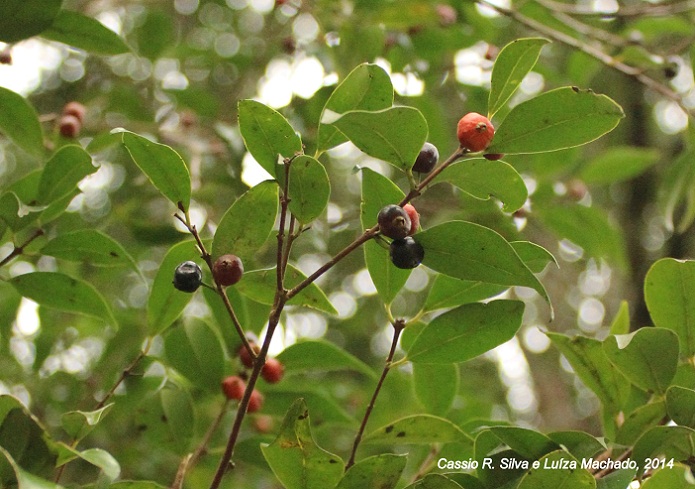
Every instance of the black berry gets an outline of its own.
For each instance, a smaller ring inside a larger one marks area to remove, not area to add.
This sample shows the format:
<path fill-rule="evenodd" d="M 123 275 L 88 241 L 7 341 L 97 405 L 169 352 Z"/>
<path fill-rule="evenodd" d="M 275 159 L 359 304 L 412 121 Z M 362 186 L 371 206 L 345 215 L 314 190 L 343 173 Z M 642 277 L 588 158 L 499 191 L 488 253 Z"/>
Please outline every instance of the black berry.
<path fill-rule="evenodd" d="M 411 228 L 411 221 L 406 211 L 401 207 L 397 205 L 388 205 L 381 209 L 377 217 L 378 223 L 382 234 L 390 238 L 395 239 L 403 238 L 407 236 Z"/>
<path fill-rule="evenodd" d="M 403 239 L 397 239 L 392 242 L 390 246 L 390 257 L 393 264 L 397 267 L 403 269 L 411 269 L 417 267 L 422 261 L 424 257 L 424 248 L 411 237 L 407 237 Z"/>
<path fill-rule="evenodd" d="M 421 173 L 429 173 L 436 165 L 439 158 L 439 154 L 437 148 L 433 144 L 426 142 L 420 152 L 412 168 L 413 171 Z"/>
<path fill-rule="evenodd" d="M 173 284 L 175 288 L 181 291 L 191 293 L 196 291 L 202 283 L 202 270 L 194 261 L 187 261 L 182 263 L 176 267 L 174 277 Z"/>

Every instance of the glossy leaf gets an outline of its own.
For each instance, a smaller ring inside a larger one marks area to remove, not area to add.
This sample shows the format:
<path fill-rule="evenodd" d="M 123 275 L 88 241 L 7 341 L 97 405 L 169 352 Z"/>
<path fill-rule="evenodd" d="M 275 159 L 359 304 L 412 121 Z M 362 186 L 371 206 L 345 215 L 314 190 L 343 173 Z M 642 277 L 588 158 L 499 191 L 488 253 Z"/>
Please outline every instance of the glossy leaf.
<path fill-rule="evenodd" d="M 98 55 L 114 55 L 128 52 L 129 48 L 117 34 L 95 19 L 73 11 L 61 10 L 50 27 L 41 33 L 42 37 L 69 45 Z"/>
<path fill-rule="evenodd" d="M 14 277 L 10 282 L 20 294 L 44 306 L 60 310 L 98 318 L 117 326 L 117 322 L 109 306 L 103 297 L 91 284 L 57 272 L 33 272 Z"/>
<path fill-rule="evenodd" d="M 579 176 L 586 184 L 608 184 L 628 180 L 641 174 L 660 159 L 661 153 L 655 149 L 648 149 L 641 147 L 624 146 L 611 148 L 590 161 L 581 169 Z"/>
<path fill-rule="evenodd" d="M 287 373 L 296 372 L 350 370 L 359 372 L 375 380 L 377 376 L 372 369 L 362 361 L 341 348 L 325 340 L 304 340 L 296 343 L 283 350 L 277 357 L 284 365 Z"/>
<path fill-rule="evenodd" d="M 695 261 L 682 261 L 669 258 L 665 258 L 656 262 L 649 270 L 645 278 L 644 291 L 646 304 L 655 326 L 672 330 L 678 335 L 680 346 L 680 358 L 692 357 L 695 353 L 695 303 L 692 299 L 695 295 Z"/>
<path fill-rule="evenodd" d="M 395 488 L 406 465 L 407 459 L 406 455 L 400 455 L 385 453 L 363 459 L 348 469 L 343 477 L 335 489 L 361 489 L 368 488 L 391 489 Z"/>
<path fill-rule="evenodd" d="M 43 144 L 43 132 L 36 113 L 33 107 L 20 95 L 8 89 L 0 87 L 0 131 L 24 151 L 34 156 L 40 156 L 44 153 Z M 8 31 L 1 26 L 4 21 L 0 21 L 0 36 Z M 35 0 L 31 2 L 15 2 L 24 5 L 29 5 L 39 3 Z M 37 18 L 33 17 L 32 22 L 41 22 Z M 8 16 L 0 16 L 0 19 L 8 20 Z M 48 5 L 46 10 L 51 10 Z M 16 18 L 10 15 L 10 19 Z"/>
<path fill-rule="evenodd" d="M 548 39 L 538 38 L 521 38 L 513 41 L 505 46 L 498 54 L 493 67 L 488 105 L 488 117 L 491 118 L 499 109 L 503 107 L 516 91 L 525 77 L 534 67 L 540 55 L 541 50 L 545 44 L 549 43 Z"/>
<path fill-rule="evenodd" d="M 77 184 L 85 177 L 97 171 L 97 168 L 93 165 L 91 156 L 79 146 L 67 145 L 58 150 L 45 165 L 39 184 L 37 196 L 41 204 L 49 204 L 71 193 L 77 189 Z"/>
<path fill-rule="evenodd" d="M 371 278 L 380 297 L 386 304 L 391 303 L 405 284 L 411 274 L 411 270 L 397 268 L 391 263 L 388 250 L 379 245 L 376 241 L 371 240 L 364 245 L 365 262 Z M 398 203 L 406 196 L 392 181 L 380 174 L 365 167 L 362 171 L 362 199 L 360 208 L 362 229 L 365 230 L 377 224 L 377 216 L 380 210 L 387 205 Z"/>
<path fill-rule="evenodd" d="M 589 90 L 581 90 L 575 87 L 564 87 L 549 91 L 515 106 L 501 123 L 487 152 L 492 153 L 515 154 L 541 153 L 569 148 L 589 143 L 614 129 L 624 115 L 621 107 L 607 96 L 596 94 Z"/>
<path fill-rule="evenodd" d="M 273 229 L 278 211 L 278 187 L 273 181 L 265 181 L 253 187 L 239 197 L 223 216 L 217 228 L 212 244 L 212 251 L 213 259 L 228 253 L 232 253 L 240 257 L 243 261 L 250 260 L 265 242 Z"/>
<path fill-rule="evenodd" d="M 413 366 L 413 383 L 416 395 L 421 404 L 425 407 L 428 413 L 442 416 L 446 414 L 458 393 L 460 376 L 458 366 L 450 364 L 438 365 L 415 363 Z M 436 378 L 436 382 L 432 381 Z"/>
<path fill-rule="evenodd" d="M 87 263 L 92 265 L 105 266 L 127 266 L 139 273 L 137 265 L 122 245 L 109 236 L 95 229 L 84 229 L 60 234 L 46 244 L 41 250 L 42 254 L 70 261 Z"/>
<path fill-rule="evenodd" d="M 565 487 L 575 489 L 591 489 L 596 487 L 596 481 L 593 476 L 588 470 L 578 467 L 575 469 L 567 468 L 563 468 L 561 464 L 565 461 L 575 460 L 568 453 L 562 450 L 557 450 L 546 455 L 539 460 L 541 466 L 537 469 L 530 469 L 522 478 L 517 487 L 519 489 L 556 489 L 560 487 Z M 558 468 L 549 468 L 545 469 L 544 467 L 552 467 L 554 463 L 559 464 Z"/>
<path fill-rule="evenodd" d="M 331 123 L 336 127 L 354 144 L 364 153 L 387 162 L 402 170 L 411 169 L 428 135 L 428 127 L 427 122 L 420 111 L 411 107 L 400 106 L 372 112 L 358 110 L 347 112 Z"/>
<path fill-rule="evenodd" d="M 547 294 L 542 285 L 520 258 L 511 245 L 500 235 L 491 229 L 473 223 L 461 221 L 451 221 L 439 225 L 415 235 L 415 240 L 421 244 L 425 251 L 424 264 L 436 271 L 460 279 L 509 286 L 524 286 L 533 288 L 543 297 L 547 299 Z"/>
<path fill-rule="evenodd" d="M 446 443 L 453 442 L 468 443 L 473 441 L 460 428 L 447 419 L 425 414 L 420 414 L 401 418 L 385 426 L 376 429 L 363 438 L 364 443 L 380 444 L 427 445 L 435 443 Z"/>
<path fill-rule="evenodd" d="M 548 250 L 537 244 L 527 241 L 514 241 L 509 243 L 529 269 L 534 273 L 539 273 L 543 271 L 549 263 L 552 263 L 559 267 L 556 259 Z"/>
<path fill-rule="evenodd" d="M 293 160 L 290 167 L 289 192 L 290 199 L 289 209 L 300 223 L 307 224 L 321 215 L 327 206 L 330 197 L 331 187 L 327 172 L 323 165 L 314 158 L 302 155 Z"/>
<path fill-rule="evenodd" d="M 657 426 L 652 428 L 638 439 L 633 448 L 633 454 L 631 458 L 641 467 L 644 467 L 645 459 L 656 457 L 668 459 L 673 458 L 677 460 L 686 460 L 695 454 L 695 432 L 692 428 L 681 426 Z"/>
<path fill-rule="evenodd" d="M 62 0 L 4 0 L 0 12 L 0 41 L 7 43 L 13 43 L 36 35 L 49 28 L 58 14 L 61 10 Z M 4 110 L 4 106 L 0 112 L 1 114 Z"/>
<path fill-rule="evenodd" d="M 424 311 L 433 311 L 439 309 L 455 307 L 468 303 L 475 302 L 495 296 L 507 290 L 508 287 L 476 281 L 461 280 L 441 274 L 438 274 L 435 278 L 426 300 Z"/>
<path fill-rule="evenodd" d="M 502 426 L 500 427 L 490 427 L 489 430 L 499 438 L 503 443 L 523 457 L 529 459 L 539 459 L 549 453 L 560 449 L 559 445 L 548 437 L 536 431 L 517 427 L 510 427 Z"/>
<path fill-rule="evenodd" d="M 452 164 L 443 171 L 437 181 L 447 181 L 474 197 L 485 200 L 495 197 L 504 203 L 503 211 L 512 212 L 522 207 L 528 196 L 527 188 L 521 176 L 511 165 L 500 160 L 494 161 L 489 161 L 483 158 L 476 158 L 465 160 Z"/>
<path fill-rule="evenodd" d="M 275 169 L 279 159 L 289 158 L 302 153 L 302 143 L 300 138 L 286 119 L 277 111 L 259 102 L 252 100 L 241 100 L 238 105 L 239 121 L 239 128 L 247 149 L 258 163 L 269 173 L 275 177 Z"/>
<path fill-rule="evenodd" d="M 441 474 L 429 474 L 410 485 L 406 486 L 404 489 L 464 489 L 459 484 Z"/>
<path fill-rule="evenodd" d="M 662 401 L 657 401 L 639 406 L 626 416 L 616 435 L 615 442 L 627 446 L 633 445 L 638 438 L 651 428 L 661 423 L 666 415 L 666 404 Z"/>
<path fill-rule="evenodd" d="M 673 386 L 668 389 L 666 397 L 666 406 L 669 417 L 679 425 L 695 428 L 695 390 L 677 386 Z"/>
<path fill-rule="evenodd" d="M 671 331 L 663 329 L 646 327 L 640 329 L 632 335 L 611 336 L 604 341 L 603 346 L 610 362 L 616 367 L 634 384 L 643 389 L 663 394 L 669 386 L 676 373 L 679 347 L 678 337 Z"/>
<path fill-rule="evenodd" d="M 216 393 L 220 392 L 220 383 L 224 376 L 224 353 L 219 339 L 213 330 L 204 321 L 191 321 L 179 327 L 171 329 L 165 337 L 165 354 L 167 362 L 190 381 L 194 386 L 206 389 L 211 392 Z"/>
<path fill-rule="evenodd" d="M 277 275 L 275 268 L 250 271 L 245 273 L 242 281 L 235 285 L 236 289 L 242 294 L 259 303 L 269 305 L 273 304 L 276 289 Z M 337 312 L 324 293 L 316 284 L 312 283 L 290 300 L 288 304 L 308 307 L 331 314 L 337 314 Z M 307 277 L 292 265 L 288 265 L 285 274 L 285 288 L 292 288 Z"/>
<path fill-rule="evenodd" d="M 674 464 L 673 468 L 665 467 L 652 473 L 650 477 L 644 480 L 640 487 L 642 489 L 691 489 L 695 488 L 695 482 L 693 478 L 691 470 L 687 465 L 679 464 Z"/>
<path fill-rule="evenodd" d="M 330 487 L 335 487 L 343 475 L 344 463 L 339 457 L 324 450 L 317 445 L 312 435 L 309 414 L 306 403 L 302 399 L 298 399 L 288 410 L 277 438 L 269 445 L 265 445 L 261 447 L 264 456 L 276 476 L 286 489 L 324 489 Z"/>
<path fill-rule="evenodd" d="M 365 63 L 358 66 L 338 85 L 329 98 L 322 111 L 318 132 L 318 142 L 319 150 L 324 151 L 347 141 L 348 139 L 334 127 L 328 124 L 324 123 L 324 119 L 331 120 L 335 118 L 335 114 L 341 114 L 353 110 L 377 111 L 391 107 L 394 96 L 393 87 L 389 75 L 378 65 Z"/>
<path fill-rule="evenodd" d="M 442 364 L 464 362 L 484 353 L 509 340 L 514 336 L 520 327 L 524 309 L 524 304 L 518 301 L 498 300 L 486 304 L 478 303 L 466 304 L 434 318 L 418 336 L 408 352 L 408 359 L 414 363 L 427 363 Z"/>
<path fill-rule="evenodd" d="M 79 440 L 83 438 L 96 427 L 96 426 L 108 413 L 113 405 L 113 402 L 103 407 L 94 411 L 87 412 L 81 411 L 73 411 L 63 414 L 61 418 L 61 424 L 66 433 L 75 440 Z"/>

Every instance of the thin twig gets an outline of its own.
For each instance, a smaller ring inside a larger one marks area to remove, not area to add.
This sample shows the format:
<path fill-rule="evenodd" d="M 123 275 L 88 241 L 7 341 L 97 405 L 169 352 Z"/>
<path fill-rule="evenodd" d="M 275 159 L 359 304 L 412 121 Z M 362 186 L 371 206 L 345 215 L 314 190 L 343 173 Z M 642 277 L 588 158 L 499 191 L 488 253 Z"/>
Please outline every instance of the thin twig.
<path fill-rule="evenodd" d="M 606 18 L 620 17 L 625 18 L 629 17 L 660 16 L 667 16 L 690 11 L 695 9 L 695 1 L 691 0 L 681 1 L 665 2 L 661 4 L 637 4 L 629 6 L 622 6 L 613 12 L 609 12 L 597 10 L 590 6 L 577 5 L 566 3 L 557 2 L 552 0 L 537 0 L 538 3 L 555 12 L 560 12 L 572 15 L 588 16 Z"/>
<path fill-rule="evenodd" d="M 24 249 L 36 239 L 44 234 L 44 231 L 41 229 L 37 229 L 25 242 L 18 246 L 15 246 L 12 252 L 0 261 L 0 267 L 4 266 L 15 258 L 21 255 L 24 251 Z"/>

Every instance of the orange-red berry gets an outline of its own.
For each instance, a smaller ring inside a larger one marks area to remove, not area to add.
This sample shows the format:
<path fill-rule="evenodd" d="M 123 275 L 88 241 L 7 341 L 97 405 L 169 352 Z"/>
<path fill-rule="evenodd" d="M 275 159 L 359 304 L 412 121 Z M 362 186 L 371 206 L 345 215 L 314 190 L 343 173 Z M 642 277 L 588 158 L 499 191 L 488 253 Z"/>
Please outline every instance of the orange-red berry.
<path fill-rule="evenodd" d="M 238 355 L 241 362 L 245 367 L 249 368 L 253 368 L 254 359 L 252 355 L 243 344 L 238 351 Z M 250 345 L 256 355 L 260 352 L 260 347 L 251 341 Z"/>
<path fill-rule="evenodd" d="M 74 138 L 78 136 L 80 132 L 81 128 L 81 123 L 79 119 L 73 115 L 63 115 L 59 120 L 59 130 L 61 135 L 66 138 Z"/>
<path fill-rule="evenodd" d="M 269 383 L 275 383 L 279 382 L 282 378 L 284 374 L 284 365 L 278 360 L 274 358 L 268 358 L 265 363 L 261 370 L 261 374 L 264 380 Z"/>
<path fill-rule="evenodd" d="M 409 231 L 408 236 L 415 234 L 419 228 L 420 224 L 420 218 L 419 214 L 413 205 L 408 203 L 403 206 L 403 208 L 406 212 L 410 218 L 411 226 Z"/>
<path fill-rule="evenodd" d="M 251 413 L 259 411 L 262 407 L 264 402 L 264 396 L 258 391 L 254 389 L 251 394 L 248 405 L 247 412 Z"/>
<path fill-rule="evenodd" d="M 459 120 L 457 127 L 457 136 L 462 147 L 467 149 L 472 152 L 477 152 L 482 151 L 487 148 L 492 140 L 495 131 L 494 127 L 488 118 L 478 113 L 473 112 L 467 114 Z"/>
<path fill-rule="evenodd" d="M 246 388 L 246 384 L 242 378 L 238 376 L 228 376 L 222 381 L 221 386 L 222 390 L 227 398 L 231 400 L 240 400 L 243 396 Z"/>
<path fill-rule="evenodd" d="M 241 280 L 244 270 L 243 264 L 240 258 L 235 255 L 229 254 L 225 254 L 218 258 L 213 264 L 212 273 L 214 278 L 217 283 L 223 286 L 228 286 L 236 284 Z"/>

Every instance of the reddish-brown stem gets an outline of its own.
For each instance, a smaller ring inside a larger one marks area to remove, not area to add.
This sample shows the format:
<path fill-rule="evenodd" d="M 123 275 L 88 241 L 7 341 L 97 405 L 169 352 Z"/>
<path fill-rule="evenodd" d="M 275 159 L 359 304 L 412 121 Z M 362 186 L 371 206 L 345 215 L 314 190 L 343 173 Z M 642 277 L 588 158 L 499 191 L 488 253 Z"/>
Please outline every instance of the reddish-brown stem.
<path fill-rule="evenodd" d="M 44 231 L 41 229 L 37 229 L 25 242 L 18 246 L 15 246 L 11 253 L 0 261 L 0 267 L 4 266 L 15 258 L 19 256 L 23 253 L 25 248 L 36 239 L 44 234 Z"/>
<path fill-rule="evenodd" d="M 400 335 L 405 326 L 405 320 L 399 319 L 393 323 L 394 332 L 391 347 L 388 355 L 381 375 L 373 394 L 354 440 L 352 450 L 348 461 L 346 465 L 346 470 L 350 468 L 355 462 L 356 453 L 360 443 L 376 401 L 387 375 L 390 370 L 392 361 L 395 354 Z"/>

